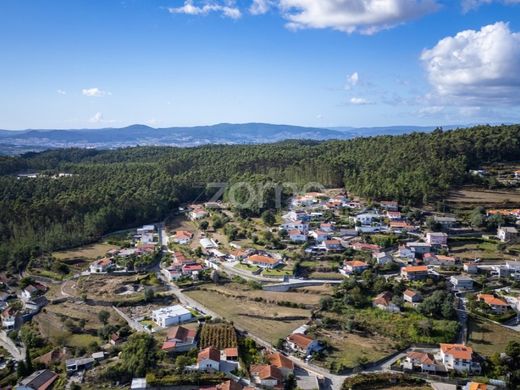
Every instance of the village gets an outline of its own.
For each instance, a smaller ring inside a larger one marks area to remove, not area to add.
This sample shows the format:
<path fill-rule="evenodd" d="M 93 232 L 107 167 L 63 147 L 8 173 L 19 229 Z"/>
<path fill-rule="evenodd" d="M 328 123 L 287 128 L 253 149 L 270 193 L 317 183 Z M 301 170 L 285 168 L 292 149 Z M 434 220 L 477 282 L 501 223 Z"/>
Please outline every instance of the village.
<path fill-rule="evenodd" d="M 197 389 L 202 377 L 207 388 L 228 389 L 259 388 L 340 389 L 345 379 L 360 374 L 369 375 L 386 374 L 430 383 L 435 388 L 493 389 L 506 386 L 487 369 L 489 360 L 504 351 L 509 340 L 520 341 L 520 246 L 518 231 L 520 209 L 488 208 L 459 214 L 409 207 L 392 200 L 376 202 L 357 198 L 338 188 L 319 192 L 308 192 L 292 197 L 284 210 L 264 211 L 259 218 L 243 218 L 224 201 L 185 205 L 170 220 L 111 235 L 102 243 L 72 251 L 57 252 L 52 259 L 42 259 L 31 264 L 22 275 L 2 274 L 0 300 L 2 326 L 1 343 L 3 378 L 9 378 L 35 367 L 15 388 L 45 389 L 58 384 L 67 388 L 103 388 L 102 373 L 123 358 L 125 345 L 137 334 L 151 334 L 161 352 L 163 374 L 132 377 L 130 389 L 157 388 L 183 382 Z M 163 371 L 176 372 L 175 380 Z"/>

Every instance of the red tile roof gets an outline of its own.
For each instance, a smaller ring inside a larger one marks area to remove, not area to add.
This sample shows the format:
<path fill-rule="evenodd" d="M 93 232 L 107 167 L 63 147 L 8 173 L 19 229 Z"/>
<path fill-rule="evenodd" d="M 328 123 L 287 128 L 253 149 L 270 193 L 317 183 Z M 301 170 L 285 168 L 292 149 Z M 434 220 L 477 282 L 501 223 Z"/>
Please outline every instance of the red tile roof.
<path fill-rule="evenodd" d="M 294 370 L 294 363 L 288 358 L 282 354 L 278 352 L 275 352 L 268 355 L 267 356 L 268 359 L 270 363 L 278 368 L 284 368 L 292 370 Z"/>
<path fill-rule="evenodd" d="M 489 305 L 500 306 L 509 306 L 506 301 L 502 300 L 503 299 L 498 298 L 491 294 L 478 294 L 477 298 L 479 299 L 477 300 L 483 301 L 487 304 Z"/>
<path fill-rule="evenodd" d="M 468 360 L 472 360 L 473 349 L 462 344 L 442 344 L 441 342 L 440 347 L 441 351 L 448 355 L 452 355 L 456 359 Z"/>
<path fill-rule="evenodd" d="M 288 340 L 293 343 L 299 347 L 303 349 L 306 349 L 310 344 L 313 340 L 313 339 L 303 334 L 299 333 L 294 333 L 288 336 Z"/>
<path fill-rule="evenodd" d="M 262 380 L 271 379 L 275 379 L 278 381 L 282 381 L 283 377 L 279 369 L 273 365 L 262 364 L 260 365 L 251 365 L 250 371 L 253 376 L 258 376 Z"/>
<path fill-rule="evenodd" d="M 197 361 L 199 362 L 203 360 L 209 359 L 218 362 L 220 362 L 220 351 L 212 347 L 208 347 L 200 351 L 198 355 Z"/>

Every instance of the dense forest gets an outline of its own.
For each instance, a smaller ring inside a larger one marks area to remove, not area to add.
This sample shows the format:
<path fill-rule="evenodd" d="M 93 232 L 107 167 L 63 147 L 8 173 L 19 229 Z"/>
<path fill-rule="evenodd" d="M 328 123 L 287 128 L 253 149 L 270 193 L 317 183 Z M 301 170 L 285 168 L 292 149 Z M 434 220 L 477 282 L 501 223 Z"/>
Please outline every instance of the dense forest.
<path fill-rule="evenodd" d="M 449 131 L 436 130 L 431 133 L 416 133 L 400 136 L 384 136 L 343 141 L 286 141 L 273 144 L 251 145 L 214 145 L 191 148 L 141 147 L 111 150 L 61 149 L 12 157 L 0 157 L 0 268 L 20 271 L 29 259 L 50 251 L 94 241 L 107 232 L 163 219 L 182 203 L 209 199 L 217 189 L 207 187 L 211 182 L 293 182 L 301 184 L 317 182 L 327 186 L 344 186 L 354 193 L 371 199 L 396 199 L 405 204 L 421 204 L 433 201 L 445 195 L 449 189 L 468 180 L 468 170 L 489 162 L 520 160 L 520 125 L 485 126 Z M 41 174 L 37 179 L 17 178 L 15 173 L 35 171 Z M 63 171 L 73 175 L 57 178 L 52 176 Z M 265 197 L 268 201 L 264 207 L 272 207 L 272 199 Z M 263 210 L 256 208 L 248 212 L 257 213 Z"/>

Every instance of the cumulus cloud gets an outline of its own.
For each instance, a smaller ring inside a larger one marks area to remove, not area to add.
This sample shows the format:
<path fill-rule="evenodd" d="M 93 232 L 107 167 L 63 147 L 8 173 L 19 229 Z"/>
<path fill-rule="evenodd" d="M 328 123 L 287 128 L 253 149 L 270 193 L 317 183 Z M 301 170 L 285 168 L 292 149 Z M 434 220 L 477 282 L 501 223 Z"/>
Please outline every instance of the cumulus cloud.
<path fill-rule="evenodd" d="M 475 9 L 483 5 L 494 3 L 500 3 L 508 5 L 516 4 L 520 4 L 520 0 L 462 0 L 462 7 L 465 12 Z"/>
<path fill-rule="evenodd" d="M 254 15 L 261 15 L 267 13 L 272 7 L 276 5 L 276 4 L 274 0 L 254 0 L 249 8 L 249 12 Z"/>
<path fill-rule="evenodd" d="M 107 95 L 111 95 L 111 93 L 107 91 L 102 90 L 96 87 L 92 88 L 90 88 L 82 89 L 82 93 L 84 96 L 93 97 L 101 97 Z"/>
<path fill-rule="evenodd" d="M 66 95 L 66 91 L 61 89 L 57 89 L 56 92 L 57 93 L 61 95 Z"/>
<path fill-rule="evenodd" d="M 508 24 L 500 22 L 482 27 L 479 31 L 471 30 L 462 31 L 452 37 L 447 37 L 441 40 L 432 48 L 423 51 L 421 57 L 427 72 L 429 81 L 433 88 L 432 100 L 438 99 L 443 101 L 467 106 L 496 104 L 507 105 L 520 103 L 520 96 L 519 92 L 520 80 L 520 33 L 515 33 L 510 30 Z"/>
<path fill-rule="evenodd" d="M 89 120 L 90 123 L 99 123 L 103 121 L 103 114 L 100 112 L 96 112 Z"/>
<path fill-rule="evenodd" d="M 371 103 L 366 99 L 361 97 L 353 97 L 348 101 L 353 105 L 366 105 Z"/>
<path fill-rule="evenodd" d="M 292 29 L 313 28 L 330 28 L 348 33 L 359 32 L 365 34 L 372 34 L 382 30 L 391 28 L 410 20 L 416 19 L 437 10 L 439 6 L 436 0 L 278 0 L 283 16 L 288 20 L 287 27 Z"/>
<path fill-rule="evenodd" d="M 359 76 L 358 72 L 354 72 L 348 76 L 347 78 L 346 89 L 349 89 L 356 86 L 359 82 Z"/>
<path fill-rule="evenodd" d="M 242 15 L 241 11 L 234 5 L 234 1 L 229 0 L 224 3 L 214 1 L 199 5 L 195 4 L 193 0 L 185 0 L 184 5 L 179 7 L 168 8 L 168 12 L 176 14 L 199 15 L 206 15 L 214 12 L 219 13 L 225 17 L 233 19 L 239 19 Z"/>

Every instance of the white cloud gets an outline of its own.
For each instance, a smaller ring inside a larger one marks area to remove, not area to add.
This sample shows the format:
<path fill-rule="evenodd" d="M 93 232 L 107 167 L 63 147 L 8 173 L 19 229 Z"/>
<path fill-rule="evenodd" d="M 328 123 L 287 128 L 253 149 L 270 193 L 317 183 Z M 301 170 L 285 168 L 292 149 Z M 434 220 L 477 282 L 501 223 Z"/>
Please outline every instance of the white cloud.
<path fill-rule="evenodd" d="M 359 82 L 359 76 L 358 72 L 353 72 L 352 74 L 348 75 L 346 84 L 345 89 L 351 89 L 351 88 L 356 86 Z"/>
<path fill-rule="evenodd" d="M 283 16 L 288 20 L 287 27 L 292 29 L 313 28 L 330 28 L 348 33 L 359 32 L 365 34 L 372 34 L 382 30 L 391 28 L 407 21 L 419 18 L 438 9 L 437 0 L 278 0 Z"/>
<path fill-rule="evenodd" d="M 498 104 L 520 104 L 520 98 L 519 90 L 520 82 L 520 33 L 511 32 L 508 25 L 502 21 L 495 24 L 484 26 L 479 31 L 469 30 L 460 32 L 453 37 L 447 37 L 439 41 L 432 49 L 424 50 L 421 57 L 426 69 L 429 81 L 434 90 L 429 100 L 442 100 L 442 104 L 448 102 L 468 106 Z"/>
<path fill-rule="evenodd" d="M 464 11 L 465 12 L 476 9 L 477 8 L 483 5 L 494 3 L 500 3 L 508 5 L 516 4 L 520 4 L 520 0 L 462 0 L 462 7 Z"/>
<path fill-rule="evenodd" d="M 254 0 L 249 8 L 249 12 L 254 15 L 259 15 L 267 13 L 274 5 L 275 7 L 275 1 L 273 0 Z"/>
<path fill-rule="evenodd" d="M 111 93 L 107 91 L 102 90 L 96 87 L 92 88 L 90 88 L 82 89 L 82 93 L 84 96 L 93 97 L 101 97 L 107 95 L 111 95 Z"/>
<path fill-rule="evenodd" d="M 103 121 L 103 114 L 100 112 L 96 112 L 89 120 L 90 123 L 99 123 Z"/>
<path fill-rule="evenodd" d="M 353 97 L 348 101 L 353 105 L 366 105 L 371 103 L 367 100 L 367 99 L 359 97 Z"/>
<path fill-rule="evenodd" d="M 184 5 L 179 7 L 168 8 L 168 12 L 176 14 L 199 15 L 206 15 L 213 12 L 221 13 L 224 16 L 233 19 L 239 19 L 242 15 L 240 10 L 234 5 L 234 1 L 229 0 L 223 3 L 215 1 L 208 2 L 208 3 L 199 5 L 195 5 L 193 0 L 185 0 Z"/>
<path fill-rule="evenodd" d="M 66 91 L 61 89 L 57 89 L 56 92 L 57 93 L 61 95 L 66 95 Z"/>

